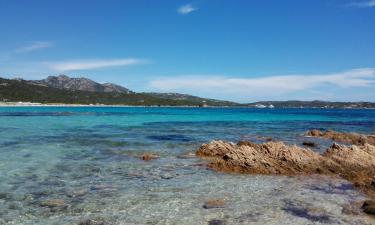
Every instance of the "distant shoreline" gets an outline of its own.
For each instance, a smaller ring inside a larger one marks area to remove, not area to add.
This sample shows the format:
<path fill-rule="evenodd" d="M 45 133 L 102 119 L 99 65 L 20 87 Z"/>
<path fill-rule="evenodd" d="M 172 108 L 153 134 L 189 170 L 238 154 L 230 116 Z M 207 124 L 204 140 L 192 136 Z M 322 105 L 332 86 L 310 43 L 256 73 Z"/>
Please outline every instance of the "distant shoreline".
<path fill-rule="evenodd" d="M 333 109 L 367 109 L 374 110 L 375 108 L 358 107 L 354 108 L 336 107 L 327 107 L 329 108 L 321 107 L 281 107 L 269 108 L 246 106 L 205 106 L 179 105 L 116 105 L 94 104 L 80 104 L 50 103 L 46 104 L 42 103 L 20 102 L 9 102 L 5 103 L 0 101 L 0 108 L 9 107 L 99 107 L 97 108 L 104 107 L 108 107 L 139 108 L 164 108 L 162 107 L 169 108 L 238 108 L 261 109 L 271 109 L 269 110 L 276 109 L 328 109 L 326 110 Z"/>
<path fill-rule="evenodd" d="M 165 105 L 161 106 L 157 106 L 137 105 L 100 105 L 80 104 L 1 104 L 0 102 L 0 107 L 152 107 L 156 108 L 163 107 L 167 107 L 186 108 L 201 108 L 198 106 L 171 106 Z M 210 106 L 206 108 L 213 107 L 223 107 L 221 106 Z M 225 106 L 224 106 L 223 108 L 229 108 Z"/>

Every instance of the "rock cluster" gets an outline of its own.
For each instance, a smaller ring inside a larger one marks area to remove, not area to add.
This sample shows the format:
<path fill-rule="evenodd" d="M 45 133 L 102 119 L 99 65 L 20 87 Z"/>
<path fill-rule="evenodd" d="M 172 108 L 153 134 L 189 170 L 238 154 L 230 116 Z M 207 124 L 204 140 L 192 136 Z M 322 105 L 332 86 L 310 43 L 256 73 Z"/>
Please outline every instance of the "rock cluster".
<path fill-rule="evenodd" d="M 330 139 L 334 141 L 357 145 L 362 145 L 366 143 L 368 144 L 375 145 L 375 132 L 374 135 L 367 135 L 355 133 L 351 133 L 337 132 L 332 130 L 322 131 L 314 129 L 307 132 L 306 131 L 306 136 L 318 137 Z"/>
<path fill-rule="evenodd" d="M 302 148 L 295 145 L 287 145 L 282 142 L 268 142 L 260 144 L 244 141 L 235 144 L 235 143 L 220 141 L 213 141 L 207 144 L 203 144 L 196 152 L 197 156 L 210 160 L 209 167 L 216 170 L 226 172 L 233 172 L 259 174 L 293 175 L 312 174 L 338 175 L 352 182 L 357 187 L 373 198 L 375 197 L 375 145 L 372 145 L 372 136 L 353 134 L 340 133 L 332 131 L 328 131 L 324 133 L 311 131 L 312 136 L 330 137 L 335 140 L 339 140 L 351 143 L 358 143 L 358 145 L 346 145 L 334 144 L 322 154 L 317 153 L 309 149 Z M 364 212 L 373 213 L 373 201 L 369 201 L 364 208 Z"/>
<path fill-rule="evenodd" d="M 236 144 L 222 141 L 213 141 L 207 144 L 203 144 L 196 153 L 199 157 L 209 157 L 211 160 L 210 167 L 219 171 L 264 174 L 271 174 L 290 175 L 301 174 L 324 173 L 332 173 L 331 170 L 338 170 L 339 166 L 335 163 L 333 161 L 327 160 L 321 155 L 310 150 L 295 146 L 290 146 L 286 145 L 282 142 L 269 142 L 261 144 L 257 144 L 250 142 L 240 142 Z"/>

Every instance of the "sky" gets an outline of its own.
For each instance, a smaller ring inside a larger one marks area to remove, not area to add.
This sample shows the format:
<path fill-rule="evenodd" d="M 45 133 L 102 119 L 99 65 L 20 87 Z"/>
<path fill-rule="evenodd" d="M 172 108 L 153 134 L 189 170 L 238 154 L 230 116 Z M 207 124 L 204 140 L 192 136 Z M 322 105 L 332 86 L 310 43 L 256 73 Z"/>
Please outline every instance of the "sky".
<path fill-rule="evenodd" d="M 375 0 L 204 0 L 105 0 L 63 0 L 0 0 L 0 76 L 7 78 L 42 79 L 50 75 L 65 74 L 72 77 L 86 77 L 99 82 L 110 82 L 122 85 L 134 91 L 176 92 L 239 102 L 252 102 L 262 100 L 292 100 L 367 101 L 375 101 Z"/>

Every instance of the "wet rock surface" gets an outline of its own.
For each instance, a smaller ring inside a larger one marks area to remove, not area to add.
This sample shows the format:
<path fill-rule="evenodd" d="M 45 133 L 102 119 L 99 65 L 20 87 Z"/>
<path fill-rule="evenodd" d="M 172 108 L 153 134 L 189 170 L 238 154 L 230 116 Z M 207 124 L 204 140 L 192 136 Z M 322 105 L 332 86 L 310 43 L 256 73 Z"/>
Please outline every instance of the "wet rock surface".
<path fill-rule="evenodd" d="M 302 145 L 310 147 L 317 147 L 317 144 L 313 142 L 307 141 L 306 141 L 302 143 Z"/>
<path fill-rule="evenodd" d="M 287 145 L 282 142 L 269 142 L 260 144 L 244 141 L 235 144 L 235 143 L 220 141 L 213 141 L 207 144 L 203 144 L 196 152 L 197 156 L 205 158 L 209 160 L 208 166 L 213 169 L 218 171 L 257 174 L 294 175 L 322 174 L 327 175 L 339 176 L 350 181 L 358 188 L 373 198 L 375 197 L 375 188 L 373 185 L 375 178 L 375 146 L 370 144 L 368 139 L 364 139 L 363 136 L 359 135 L 361 145 L 340 145 L 335 143 L 322 154 L 319 154 L 309 149 L 302 148 L 295 145 Z M 373 213 L 374 208 L 373 201 L 369 201 L 363 208 L 365 213 Z M 349 135 L 351 141 L 358 135 L 353 133 L 353 136 Z M 313 131 L 313 135 L 318 135 L 320 131 Z"/>
<path fill-rule="evenodd" d="M 365 212 L 372 215 L 375 215 L 375 200 L 366 200 L 363 204 L 362 208 L 364 211 Z"/>

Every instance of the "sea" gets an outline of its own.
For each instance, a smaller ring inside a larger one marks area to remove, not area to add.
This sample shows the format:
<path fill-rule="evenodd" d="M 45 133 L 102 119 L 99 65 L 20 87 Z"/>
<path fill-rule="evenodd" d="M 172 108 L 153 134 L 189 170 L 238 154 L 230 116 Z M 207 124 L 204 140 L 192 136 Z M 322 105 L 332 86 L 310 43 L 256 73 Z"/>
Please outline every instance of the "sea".
<path fill-rule="evenodd" d="M 237 224 L 375 224 L 375 220 L 359 211 L 360 203 L 367 198 L 348 182 L 339 178 L 322 176 L 268 176 L 220 173 L 209 169 L 206 161 L 195 156 L 195 152 L 202 144 L 214 140 L 237 141 L 246 140 L 261 143 L 270 139 L 302 146 L 303 141 L 313 141 L 319 145 L 313 151 L 324 152 L 333 142 L 304 136 L 305 132 L 311 129 L 333 130 L 369 134 L 375 132 L 375 110 L 367 109 L 284 109 L 216 108 L 150 107 L 0 107 L 0 224 L 45 225 L 75 224 L 79 225 L 118 224 L 203 224 L 216 225 Z M 159 156 L 155 160 L 143 161 L 141 157 L 145 152 Z M 223 204 L 216 207 L 207 207 L 206 201 L 220 200 Z"/>

